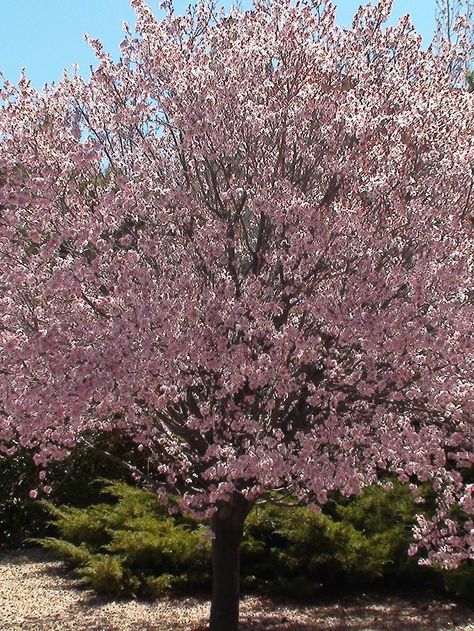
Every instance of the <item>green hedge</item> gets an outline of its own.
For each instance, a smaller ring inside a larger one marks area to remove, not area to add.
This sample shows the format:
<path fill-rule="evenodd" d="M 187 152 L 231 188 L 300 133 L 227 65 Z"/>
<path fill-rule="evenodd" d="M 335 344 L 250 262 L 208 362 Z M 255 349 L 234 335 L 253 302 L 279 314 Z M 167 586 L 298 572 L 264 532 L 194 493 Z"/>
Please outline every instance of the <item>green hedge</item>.
<path fill-rule="evenodd" d="M 470 563 L 451 573 L 419 566 L 407 553 L 416 506 L 408 489 L 396 483 L 390 491 L 377 487 L 368 488 L 358 499 L 332 501 L 320 513 L 304 508 L 283 508 L 270 504 L 255 507 L 247 520 L 242 551 L 242 582 L 244 591 L 308 599 L 333 592 L 385 587 L 394 588 L 417 586 L 446 589 L 452 595 L 473 600 L 474 569 Z M 65 506 L 55 507 L 51 502 L 43 502 L 59 535 L 41 539 L 41 544 L 74 567 L 85 582 L 99 592 L 120 596 L 155 597 L 171 591 L 187 593 L 210 590 L 210 545 L 206 526 L 181 516 L 171 517 L 159 506 L 153 493 L 135 488 L 123 482 L 109 482 L 104 485 L 105 501 L 83 508 Z"/>

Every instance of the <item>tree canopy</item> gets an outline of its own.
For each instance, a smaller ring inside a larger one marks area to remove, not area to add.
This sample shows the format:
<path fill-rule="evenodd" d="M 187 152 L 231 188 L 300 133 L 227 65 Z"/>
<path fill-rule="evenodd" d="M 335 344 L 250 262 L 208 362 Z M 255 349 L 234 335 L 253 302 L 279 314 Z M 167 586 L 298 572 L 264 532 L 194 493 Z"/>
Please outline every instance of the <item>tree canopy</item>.
<path fill-rule="evenodd" d="M 91 430 L 114 428 L 133 438 L 149 458 L 149 472 L 136 472 L 164 498 L 171 491 L 182 510 L 217 520 L 280 489 L 314 506 L 325 502 L 329 492 L 352 495 L 390 473 L 415 486 L 428 481 L 438 495 L 438 510 L 432 521 L 420 517 L 417 535 L 432 559 L 450 566 L 474 555 L 473 486 L 464 482 L 462 472 L 472 467 L 474 438 L 473 273 L 472 206 L 474 142 L 472 132 L 474 101 L 453 72 L 454 47 L 426 51 L 407 17 L 393 27 L 384 27 L 393 4 L 388 0 L 360 8 L 349 30 L 336 25 L 334 6 L 322 0 L 256 2 L 251 10 L 220 12 L 205 2 L 177 17 L 170 6 L 165 18 L 157 20 L 143 0 L 132 0 L 137 16 L 137 34 L 127 33 L 117 63 L 92 39 L 99 63 L 89 80 L 67 76 L 38 94 L 25 77 L 17 85 L 3 84 L 0 117 L 0 400 L 0 443 L 7 454 L 20 445 L 35 448 L 38 466 L 62 457 Z"/>

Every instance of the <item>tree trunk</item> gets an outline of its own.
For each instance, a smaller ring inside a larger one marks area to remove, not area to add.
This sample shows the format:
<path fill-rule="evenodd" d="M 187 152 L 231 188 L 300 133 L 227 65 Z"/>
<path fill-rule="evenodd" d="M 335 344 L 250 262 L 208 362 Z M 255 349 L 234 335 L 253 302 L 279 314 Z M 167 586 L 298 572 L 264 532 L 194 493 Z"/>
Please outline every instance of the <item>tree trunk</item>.
<path fill-rule="evenodd" d="M 240 546 L 242 538 L 244 522 L 252 506 L 242 495 L 236 493 L 228 503 L 222 505 L 213 518 L 213 528 L 214 536 L 212 548 L 212 599 L 209 631 L 237 631 L 239 622 L 240 576 Z"/>

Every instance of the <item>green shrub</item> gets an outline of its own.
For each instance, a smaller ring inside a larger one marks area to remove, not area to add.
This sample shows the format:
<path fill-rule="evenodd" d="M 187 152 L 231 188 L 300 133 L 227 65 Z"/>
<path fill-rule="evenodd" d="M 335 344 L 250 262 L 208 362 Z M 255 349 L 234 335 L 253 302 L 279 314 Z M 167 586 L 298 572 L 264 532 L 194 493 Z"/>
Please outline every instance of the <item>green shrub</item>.
<path fill-rule="evenodd" d="M 153 598 L 158 598 L 169 593 L 174 589 L 176 589 L 182 577 L 178 577 L 171 574 L 163 574 L 157 577 L 149 576 L 144 580 L 143 589 L 143 594 L 148 597 Z"/>
<path fill-rule="evenodd" d="M 268 504 L 253 510 L 248 519 L 242 553 L 244 587 L 269 591 L 309 595 L 327 591 L 368 588 L 372 585 L 389 584 L 395 575 L 400 580 L 411 572 L 424 577 L 435 575 L 432 569 L 419 567 L 415 561 L 407 555 L 407 549 L 411 541 L 411 526 L 414 520 L 415 506 L 410 491 L 396 483 L 391 491 L 376 487 L 368 489 L 358 498 L 350 500 L 340 499 L 331 501 L 323 512 L 315 512 L 305 508 L 281 509 Z"/>
<path fill-rule="evenodd" d="M 283 595 L 301 599 L 312 599 L 324 593 L 388 586 L 392 588 L 420 585 L 441 588 L 444 582 L 450 594 L 467 598 L 472 592 L 473 576 L 472 565 L 463 565 L 459 570 L 449 573 L 421 566 L 407 554 L 416 507 L 409 489 L 395 483 L 392 490 L 375 487 L 367 489 L 358 499 L 333 498 L 321 513 L 298 507 L 284 509 L 271 503 L 255 507 L 246 522 L 242 551 L 241 572 L 244 591 Z M 41 544 L 78 569 L 83 580 L 99 592 L 115 595 L 160 596 L 171 591 L 188 593 L 210 588 L 210 545 L 205 535 L 206 526 L 180 515 L 172 517 L 158 503 L 154 493 L 133 487 L 121 481 L 103 482 L 103 496 L 112 499 L 81 508 L 66 506 L 55 507 L 51 502 L 42 502 L 58 532 L 58 538 L 44 538 Z"/>
<path fill-rule="evenodd" d="M 86 564 L 78 569 L 78 573 L 82 576 L 84 582 L 90 586 L 99 593 L 111 596 L 128 595 L 135 595 L 135 591 L 134 587 L 139 587 L 134 580 L 130 581 L 132 577 L 129 573 L 125 572 L 120 558 L 115 556 L 94 554 Z"/>
<path fill-rule="evenodd" d="M 205 527 L 190 519 L 169 517 L 158 503 L 155 494 L 118 482 L 107 482 L 102 492 L 115 498 L 115 503 L 99 503 L 86 508 L 64 506 L 56 507 L 50 502 L 41 502 L 58 530 L 59 538 L 45 538 L 37 540 L 46 548 L 77 568 L 83 580 L 100 593 L 111 595 L 131 595 L 154 596 L 161 595 L 172 589 L 189 591 L 208 588 L 210 579 L 210 553 L 209 544 L 204 536 Z"/>
<path fill-rule="evenodd" d="M 340 501 L 335 508 L 335 519 L 340 519 L 353 525 L 353 527 L 363 534 L 369 544 L 371 559 L 378 558 L 383 567 L 383 571 L 379 573 L 378 581 L 388 585 L 396 585 L 402 582 L 406 587 L 421 582 L 427 586 L 435 586 L 439 581 L 437 574 L 430 568 L 419 566 L 417 558 L 408 556 L 407 551 L 412 539 L 411 533 L 416 514 L 420 509 L 416 504 L 408 487 L 397 482 L 389 490 L 376 486 L 370 487 L 357 499 Z"/>

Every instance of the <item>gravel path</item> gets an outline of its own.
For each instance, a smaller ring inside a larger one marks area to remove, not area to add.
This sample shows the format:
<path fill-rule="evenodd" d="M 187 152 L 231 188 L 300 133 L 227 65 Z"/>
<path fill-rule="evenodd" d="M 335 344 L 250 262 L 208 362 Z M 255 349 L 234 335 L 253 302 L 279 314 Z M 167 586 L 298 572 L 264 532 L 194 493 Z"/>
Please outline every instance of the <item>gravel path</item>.
<path fill-rule="evenodd" d="M 23 552 L 4 553 L 0 558 L 0 631 L 204 631 L 210 603 L 197 599 L 176 599 L 151 603 L 138 601 L 109 601 L 96 597 L 94 593 L 81 587 L 78 581 L 58 563 L 39 550 L 31 550 Z M 245 598 L 242 604 L 242 631 L 458 631 L 474 631 L 474 612 L 462 606 L 446 602 L 427 601 L 417 606 L 408 601 L 397 598 L 356 598 L 340 604 L 324 605 L 313 607 L 299 607 L 292 605 L 280 605 L 256 598 Z"/>

